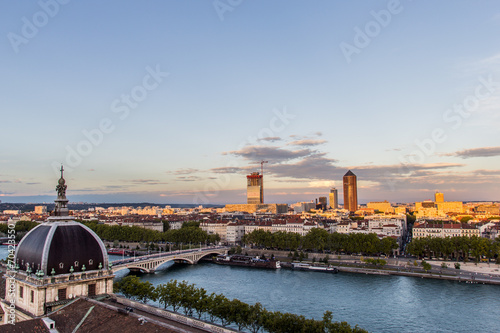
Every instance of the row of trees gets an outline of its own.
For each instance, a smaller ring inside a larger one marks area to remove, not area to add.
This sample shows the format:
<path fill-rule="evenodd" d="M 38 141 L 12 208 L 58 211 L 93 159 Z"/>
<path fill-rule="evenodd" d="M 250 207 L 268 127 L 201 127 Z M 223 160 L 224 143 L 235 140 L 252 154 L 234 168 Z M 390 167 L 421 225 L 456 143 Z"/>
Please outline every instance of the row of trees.
<path fill-rule="evenodd" d="M 176 243 L 215 243 L 221 240 L 218 235 L 209 235 L 198 227 L 194 226 L 189 226 L 176 230 L 169 230 L 162 232 L 135 226 L 112 226 L 104 224 L 99 224 L 95 222 L 85 222 L 84 224 L 94 231 L 102 239 L 112 241 L 116 240 L 120 241 L 139 242 L 143 241 L 148 242 L 158 242 L 160 241 Z"/>
<path fill-rule="evenodd" d="M 465 236 L 440 238 L 428 236 L 430 237 L 413 239 L 407 246 L 406 251 L 408 253 L 419 257 L 441 257 L 447 260 L 449 259 L 459 261 L 460 257 L 465 263 L 471 255 L 477 263 L 484 257 L 490 259 L 496 258 L 499 262 L 500 246 L 500 238 L 493 240 L 476 236 L 470 237 Z"/>
<path fill-rule="evenodd" d="M 291 232 L 278 232 L 272 233 L 268 231 L 260 230 L 255 230 L 249 234 L 245 234 L 243 238 L 243 242 L 248 245 L 273 249 L 292 251 L 299 249 L 306 251 L 326 251 L 336 253 L 344 252 L 349 254 L 354 253 L 360 253 L 368 255 L 373 255 L 381 253 L 390 255 L 393 249 L 399 248 L 397 242 L 394 238 L 386 237 L 380 240 L 375 233 L 367 234 L 352 234 L 328 233 L 325 229 L 313 228 L 304 236 Z"/>
<path fill-rule="evenodd" d="M 235 325 L 240 331 L 245 329 L 251 332 L 256 333 L 262 330 L 272 333 L 303 332 L 319 333 L 330 332 L 367 332 L 357 327 L 352 328 L 347 322 L 332 322 L 333 317 L 331 312 L 325 312 L 322 320 L 306 319 L 305 317 L 289 313 L 273 312 L 267 310 L 259 303 L 250 305 L 237 299 L 230 300 L 221 294 L 208 294 L 204 288 L 198 288 L 193 284 L 189 284 L 185 281 L 179 282 L 172 280 L 165 284 L 161 284 L 155 287 L 149 282 L 143 282 L 136 276 L 130 275 L 115 283 L 114 286 L 115 292 L 120 292 L 126 297 L 138 300 L 145 303 L 150 300 L 156 301 L 166 309 L 170 308 L 174 311 L 182 310 L 185 315 L 220 323 L 222 326 Z"/>

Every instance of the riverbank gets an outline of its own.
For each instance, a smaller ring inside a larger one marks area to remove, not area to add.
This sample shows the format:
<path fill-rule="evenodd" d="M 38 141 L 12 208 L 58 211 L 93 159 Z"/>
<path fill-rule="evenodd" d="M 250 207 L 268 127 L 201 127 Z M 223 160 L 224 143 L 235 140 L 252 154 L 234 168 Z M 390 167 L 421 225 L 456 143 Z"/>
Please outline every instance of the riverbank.
<path fill-rule="evenodd" d="M 500 285 L 500 266 L 496 264 L 480 263 L 460 263 L 460 269 L 455 269 L 455 262 L 432 260 L 427 261 L 431 266 L 431 270 L 425 271 L 421 265 L 421 260 L 410 259 L 406 258 L 384 258 L 388 264 L 381 266 L 365 263 L 361 260 L 369 257 L 345 255 L 334 255 L 330 254 L 328 264 L 337 268 L 341 272 L 361 274 L 384 275 L 394 275 L 433 279 L 448 280 L 460 282 Z M 292 260 L 288 256 L 289 252 L 285 251 L 275 251 L 256 249 L 243 249 L 243 253 L 248 252 L 249 255 L 256 255 L 269 257 L 273 254 L 277 260 L 286 262 Z M 326 254 L 312 253 L 308 253 L 308 258 L 302 262 L 312 263 L 313 259 L 317 262 L 325 258 Z M 443 262 L 446 267 L 442 266 Z"/>

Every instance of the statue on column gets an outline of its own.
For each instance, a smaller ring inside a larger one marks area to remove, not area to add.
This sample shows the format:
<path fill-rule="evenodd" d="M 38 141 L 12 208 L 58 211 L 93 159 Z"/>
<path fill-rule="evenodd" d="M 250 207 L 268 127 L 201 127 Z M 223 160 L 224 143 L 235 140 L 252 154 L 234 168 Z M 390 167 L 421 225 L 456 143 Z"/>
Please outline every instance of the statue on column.
<path fill-rule="evenodd" d="M 67 187 L 65 184 L 65 180 L 63 177 L 63 172 L 64 170 L 62 165 L 61 168 L 61 177 L 58 182 L 58 185 L 56 186 L 56 190 L 58 194 L 58 198 L 63 199 L 67 198 L 65 196 Z"/>

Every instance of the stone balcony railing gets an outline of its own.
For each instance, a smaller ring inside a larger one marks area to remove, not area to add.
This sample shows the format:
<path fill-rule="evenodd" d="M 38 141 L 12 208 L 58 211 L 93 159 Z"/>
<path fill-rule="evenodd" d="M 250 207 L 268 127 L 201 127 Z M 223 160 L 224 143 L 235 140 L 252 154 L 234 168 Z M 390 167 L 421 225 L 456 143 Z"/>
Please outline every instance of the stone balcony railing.
<path fill-rule="evenodd" d="M 24 271 L 8 271 L 7 276 L 15 277 L 16 279 L 24 281 L 31 285 L 38 286 L 42 286 L 52 284 L 65 283 L 75 281 L 81 281 L 97 279 L 101 277 L 108 277 L 113 275 L 112 271 L 106 270 L 92 270 L 94 271 L 78 272 L 65 274 L 52 276 L 48 276 L 46 275 L 39 277 L 34 274 L 28 274 Z"/>

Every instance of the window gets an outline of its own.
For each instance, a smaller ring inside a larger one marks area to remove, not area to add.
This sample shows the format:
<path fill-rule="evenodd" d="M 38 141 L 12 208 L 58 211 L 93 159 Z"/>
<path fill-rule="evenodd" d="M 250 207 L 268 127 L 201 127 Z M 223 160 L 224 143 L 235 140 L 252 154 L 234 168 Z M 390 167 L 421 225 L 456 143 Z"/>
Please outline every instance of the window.
<path fill-rule="evenodd" d="M 34 303 L 34 292 L 35 291 L 31 290 L 30 297 L 30 302 L 33 303 Z"/>
<path fill-rule="evenodd" d="M 96 284 L 89 284 L 88 287 L 88 296 L 95 296 L 96 294 Z"/>
<path fill-rule="evenodd" d="M 19 289 L 19 298 L 23 298 L 23 293 L 24 289 L 23 286 L 20 286 Z"/>
<path fill-rule="evenodd" d="M 66 300 L 66 288 L 62 288 L 64 289 L 58 289 L 58 300 Z"/>

